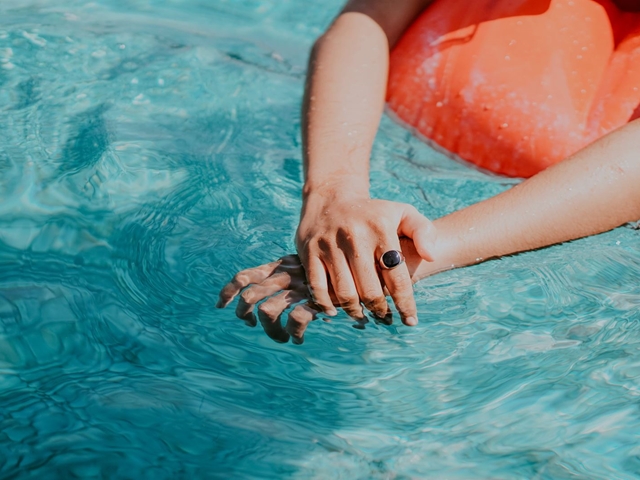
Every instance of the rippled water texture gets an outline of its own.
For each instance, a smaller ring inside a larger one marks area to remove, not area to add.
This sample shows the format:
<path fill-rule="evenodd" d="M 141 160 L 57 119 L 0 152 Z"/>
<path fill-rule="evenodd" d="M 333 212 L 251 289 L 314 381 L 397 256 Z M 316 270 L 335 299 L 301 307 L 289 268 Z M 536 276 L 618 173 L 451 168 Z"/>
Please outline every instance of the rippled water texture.
<path fill-rule="evenodd" d="M 280 345 L 234 318 L 233 311 L 214 309 L 218 290 L 235 270 L 268 261 L 293 250 L 292 236 L 300 204 L 299 102 L 308 47 L 339 9 L 340 1 L 272 0 L 100 0 L 92 3 L 76 0 L 5 0 L 0 5 L 0 478 L 315 478 L 319 479 L 634 478 L 640 473 L 640 313 L 640 252 L 637 232 L 625 227 L 597 237 L 434 276 L 415 287 L 422 321 L 417 328 L 371 325 L 358 331 L 344 318 L 311 324 L 304 346 Z M 514 182 L 487 176 L 444 157 L 385 118 L 373 155 L 373 191 L 381 197 L 411 202 L 433 218 L 506 189 Z"/>

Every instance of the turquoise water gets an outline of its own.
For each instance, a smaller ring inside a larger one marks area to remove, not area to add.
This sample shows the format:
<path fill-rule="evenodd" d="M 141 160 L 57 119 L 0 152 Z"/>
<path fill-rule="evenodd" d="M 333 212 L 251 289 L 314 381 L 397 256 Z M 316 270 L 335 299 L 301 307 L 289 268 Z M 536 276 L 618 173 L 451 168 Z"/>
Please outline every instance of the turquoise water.
<path fill-rule="evenodd" d="M 341 1 L 269 0 L 101 0 L 90 3 L 77 0 L 0 1 L 0 478 L 276 478 L 305 479 L 637 478 L 640 474 L 640 245 L 637 231 L 624 227 L 600 236 L 434 276 L 415 286 L 421 321 L 417 328 L 369 324 L 365 330 L 354 329 L 344 315 L 330 323 L 313 322 L 302 346 L 277 344 L 233 317 L 233 309 L 215 310 L 218 291 L 236 270 L 269 261 L 291 251 L 300 201 L 299 106 L 308 47 L 339 9 Z M 412 203 L 434 218 L 504 190 L 515 182 L 485 175 L 438 154 L 385 117 L 373 154 L 373 191 L 377 196 Z"/>

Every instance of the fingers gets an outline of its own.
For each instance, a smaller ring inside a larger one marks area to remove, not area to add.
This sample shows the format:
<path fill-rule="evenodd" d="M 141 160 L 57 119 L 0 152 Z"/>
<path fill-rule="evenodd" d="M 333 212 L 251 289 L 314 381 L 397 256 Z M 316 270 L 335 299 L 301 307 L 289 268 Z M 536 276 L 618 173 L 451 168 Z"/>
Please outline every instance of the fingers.
<path fill-rule="evenodd" d="M 284 272 L 280 272 L 269 277 L 260 284 L 250 286 L 241 293 L 236 310 L 236 316 L 244 321 L 250 326 L 255 326 L 257 322 L 253 311 L 255 305 L 266 298 L 271 296 L 280 291 L 287 289 L 291 286 L 292 281 L 291 274 Z"/>
<path fill-rule="evenodd" d="M 351 255 L 350 265 L 360 299 L 366 308 L 370 311 L 379 319 L 385 319 L 390 312 L 388 303 L 384 295 L 376 267 L 370 251 L 367 253 Z"/>
<path fill-rule="evenodd" d="M 416 250 L 420 257 L 427 261 L 434 261 L 431 252 L 436 239 L 436 231 L 431 221 L 425 217 L 413 206 L 407 205 L 403 213 L 398 229 L 398 235 L 411 238 L 415 244 Z"/>
<path fill-rule="evenodd" d="M 224 308 L 246 287 L 251 284 L 261 283 L 275 271 L 287 257 L 283 257 L 282 259 L 257 267 L 244 270 L 236 274 L 232 280 L 228 284 L 224 286 L 219 295 L 219 299 L 216 305 L 217 308 Z"/>
<path fill-rule="evenodd" d="M 334 306 L 329 294 L 327 278 L 327 274 L 324 263 L 316 256 L 311 256 L 308 260 L 306 267 L 306 274 L 310 293 L 314 302 L 329 316 L 334 316 L 338 313 Z"/>
<path fill-rule="evenodd" d="M 289 339 L 289 335 L 282 326 L 280 320 L 282 313 L 292 305 L 302 300 L 306 297 L 298 292 L 290 291 L 286 291 L 271 297 L 262 303 L 258 308 L 258 316 L 265 332 L 268 336 L 277 342 L 282 343 L 286 343 Z"/>
<path fill-rule="evenodd" d="M 402 264 L 390 270 L 383 269 L 381 273 L 386 286 L 391 296 L 404 324 L 411 326 L 418 324 L 416 303 L 413 294 L 413 285 L 406 263 Z M 392 250 L 400 250 L 398 239 L 389 238 L 384 248 L 380 249 L 378 259 L 385 251 Z"/>
<path fill-rule="evenodd" d="M 291 312 L 285 328 L 286 332 L 290 335 L 293 343 L 299 345 L 304 342 L 304 333 L 309 323 L 317 318 L 317 316 L 320 312 L 308 303 L 298 304 Z"/>
<path fill-rule="evenodd" d="M 257 325 L 256 317 L 253 312 L 256 304 L 262 302 L 258 308 L 258 318 L 266 334 L 275 341 L 283 343 L 288 341 L 289 335 L 282 326 L 280 320 L 283 312 L 295 304 L 310 297 L 305 280 L 305 272 L 297 255 L 289 255 L 269 264 L 239 272 L 223 289 L 217 306 L 221 308 L 225 307 L 240 293 L 240 297 L 236 310 L 236 315 L 252 326 Z M 310 315 L 307 310 L 299 309 L 290 317 L 292 330 L 295 334 L 296 343 L 301 343 L 303 334 L 307 324 L 319 312 L 308 305 L 307 309 L 315 315 Z M 329 305 L 335 310 L 329 296 L 325 272 L 324 277 L 324 294 L 329 300 Z M 324 264 L 321 269 L 324 273 Z"/>
<path fill-rule="evenodd" d="M 351 317 L 357 320 L 363 320 L 365 317 L 351 271 L 346 259 L 342 254 L 334 251 L 331 263 L 325 262 L 329 269 L 329 274 L 334 290 L 335 295 L 341 308 Z"/>

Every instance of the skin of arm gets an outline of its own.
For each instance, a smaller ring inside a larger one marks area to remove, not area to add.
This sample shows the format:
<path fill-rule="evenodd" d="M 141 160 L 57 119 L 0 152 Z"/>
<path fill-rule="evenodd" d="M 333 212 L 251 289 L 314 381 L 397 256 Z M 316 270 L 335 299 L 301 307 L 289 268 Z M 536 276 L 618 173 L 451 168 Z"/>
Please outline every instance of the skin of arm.
<path fill-rule="evenodd" d="M 415 249 L 414 242 L 405 238 L 400 241 L 413 282 L 442 271 L 472 264 L 495 257 L 537 248 L 606 231 L 628 222 L 640 219 L 640 120 L 636 120 L 595 142 L 563 162 L 548 169 L 501 194 L 433 221 L 438 235 L 433 248 L 434 262 L 424 261 Z M 259 308 L 260 320 L 268 335 L 278 341 L 287 341 L 291 335 L 295 343 L 302 343 L 307 326 L 319 313 L 312 303 L 300 303 L 291 310 L 285 328 L 280 323 L 281 314 L 293 303 L 310 298 L 306 289 L 304 271 L 297 257 L 289 256 L 272 263 L 240 272 L 221 292 L 219 306 L 226 306 L 242 291 L 237 311 L 240 317 L 264 299 Z"/>
<path fill-rule="evenodd" d="M 607 231 L 627 222 L 640 220 L 640 120 L 636 120 L 600 139 L 564 161 L 544 171 L 509 190 L 489 199 L 453 213 L 435 221 L 438 238 L 433 248 L 434 262 L 424 262 L 413 257 L 412 279 L 416 281 L 439 271 L 471 264 L 491 258 L 541 247 Z"/>
<path fill-rule="evenodd" d="M 430 2 L 426 0 L 351 0 L 325 34 L 318 39 L 311 52 L 303 105 L 302 122 L 304 173 L 303 203 L 299 228 L 296 234 L 297 249 L 306 272 L 315 301 L 329 316 L 337 313 L 329 293 L 329 278 L 339 305 L 355 319 L 364 318 L 361 302 L 377 316 L 383 317 L 389 313 L 381 282 L 377 275 L 376 262 L 386 250 L 400 249 L 399 236 L 411 237 L 422 259 L 432 259 L 429 249 L 433 240 L 432 224 L 410 205 L 371 199 L 369 195 L 369 158 L 384 106 L 390 48 L 412 21 Z M 382 277 L 404 322 L 410 325 L 417 324 L 417 314 L 410 276 L 406 267 L 402 266 L 390 271 L 384 271 Z"/>

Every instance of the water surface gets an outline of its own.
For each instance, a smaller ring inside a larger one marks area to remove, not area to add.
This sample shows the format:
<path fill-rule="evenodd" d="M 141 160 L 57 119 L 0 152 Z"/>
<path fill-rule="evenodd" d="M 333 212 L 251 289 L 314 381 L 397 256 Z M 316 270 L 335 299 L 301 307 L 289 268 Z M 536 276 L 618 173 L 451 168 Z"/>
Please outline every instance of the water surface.
<path fill-rule="evenodd" d="M 638 231 L 624 227 L 600 236 L 434 276 L 415 287 L 421 321 L 418 327 L 370 325 L 357 331 L 343 315 L 331 323 L 313 322 L 302 346 L 280 345 L 234 318 L 233 310 L 215 310 L 217 292 L 235 271 L 292 253 L 301 189 L 299 106 L 308 47 L 340 8 L 341 1 L 269 0 L 102 0 L 89 3 L 77 0 L 4 0 L 0 8 L 0 478 L 222 478 L 467 479 L 476 478 L 631 479 L 640 475 L 640 312 L 640 253 Z M 436 152 L 385 117 L 372 157 L 372 191 L 379 197 L 412 203 L 433 219 L 509 188 L 514 181 L 487 176 Z"/>

